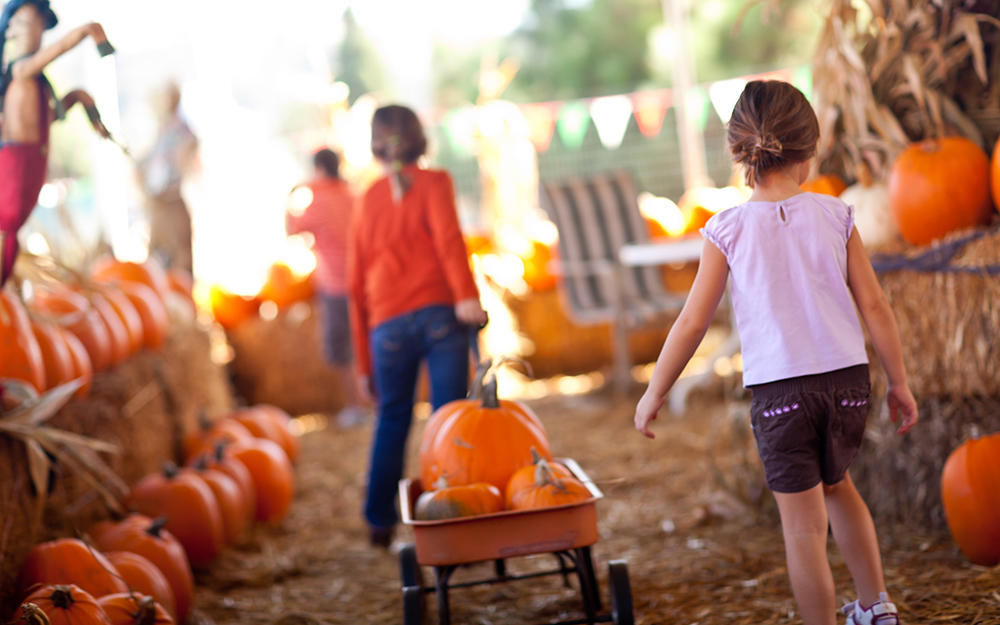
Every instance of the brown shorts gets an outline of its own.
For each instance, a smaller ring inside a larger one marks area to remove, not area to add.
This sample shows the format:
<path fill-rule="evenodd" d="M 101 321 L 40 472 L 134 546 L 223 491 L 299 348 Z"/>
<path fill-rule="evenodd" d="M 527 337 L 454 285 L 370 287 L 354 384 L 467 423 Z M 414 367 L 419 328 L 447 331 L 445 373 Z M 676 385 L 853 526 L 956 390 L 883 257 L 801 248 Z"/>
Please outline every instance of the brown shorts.
<path fill-rule="evenodd" d="M 768 485 L 772 491 L 784 493 L 802 492 L 822 483 L 835 484 L 841 481 L 859 449 L 863 438 L 870 400 L 870 381 L 868 365 L 858 365 L 826 373 L 799 377 L 752 386 L 751 422 L 764 468 Z"/>

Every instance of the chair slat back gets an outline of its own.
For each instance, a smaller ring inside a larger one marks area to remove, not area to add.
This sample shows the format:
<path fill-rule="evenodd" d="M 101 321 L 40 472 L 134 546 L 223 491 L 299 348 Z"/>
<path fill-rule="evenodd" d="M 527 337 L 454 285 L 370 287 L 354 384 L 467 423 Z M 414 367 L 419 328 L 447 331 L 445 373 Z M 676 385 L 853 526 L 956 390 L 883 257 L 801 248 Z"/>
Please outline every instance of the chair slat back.
<path fill-rule="evenodd" d="M 597 261 L 609 261 L 617 266 L 619 250 L 625 244 L 647 242 L 649 238 L 644 220 L 638 209 L 636 189 L 632 177 L 624 170 L 610 173 L 545 182 L 542 186 L 542 204 L 559 231 L 559 254 L 568 264 Z M 610 308 L 614 302 L 615 281 L 596 277 L 571 275 L 562 278 L 569 302 L 577 314 Z M 629 306 L 635 306 L 665 294 L 658 267 L 635 267 L 621 271 L 618 278 Z"/>

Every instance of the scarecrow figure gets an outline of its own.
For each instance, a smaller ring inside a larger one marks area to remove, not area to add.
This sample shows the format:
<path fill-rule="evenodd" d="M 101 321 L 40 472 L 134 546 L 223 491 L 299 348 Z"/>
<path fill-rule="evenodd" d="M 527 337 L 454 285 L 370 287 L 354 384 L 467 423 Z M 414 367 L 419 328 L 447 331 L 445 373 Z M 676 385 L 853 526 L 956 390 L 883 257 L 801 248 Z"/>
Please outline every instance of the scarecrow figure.
<path fill-rule="evenodd" d="M 89 37 L 96 43 L 100 54 L 104 56 L 114 51 L 100 25 L 93 23 L 78 27 L 50 46 L 42 48 L 42 36 L 45 30 L 53 28 L 58 21 L 47 0 L 8 0 L 0 16 L 0 288 L 12 272 L 18 249 L 17 232 L 26 221 L 37 202 L 39 193 L 46 179 L 50 124 L 57 119 L 62 119 L 68 109 L 78 103 L 83 105 L 95 130 L 104 138 L 110 138 L 91 96 L 83 90 L 74 90 L 59 100 L 42 72 L 47 65 Z"/>

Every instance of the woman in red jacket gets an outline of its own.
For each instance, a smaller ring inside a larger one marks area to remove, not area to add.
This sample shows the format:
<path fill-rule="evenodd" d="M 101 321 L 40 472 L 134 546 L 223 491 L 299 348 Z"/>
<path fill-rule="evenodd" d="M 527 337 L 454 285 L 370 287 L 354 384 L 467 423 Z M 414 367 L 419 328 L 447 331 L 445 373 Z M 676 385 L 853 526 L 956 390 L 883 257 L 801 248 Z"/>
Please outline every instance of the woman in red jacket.
<path fill-rule="evenodd" d="M 430 381 L 433 409 L 467 394 L 469 359 L 467 326 L 481 326 L 486 320 L 469 264 L 457 216 L 452 180 L 446 171 L 419 168 L 416 163 L 428 147 L 421 124 L 412 110 L 396 104 L 378 109 L 373 116 L 371 145 L 374 156 L 386 166 L 390 174 L 374 183 L 366 193 L 352 225 L 349 276 L 353 333 L 360 388 L 362 394 L 374 392 L 378 413 L 370 459 L 365 513 L 372 543 L 388 547 L 397 518 L 395 498 L 404 463 L 404 451 L 411 421 L 419 364 L 426 360 Z"/>

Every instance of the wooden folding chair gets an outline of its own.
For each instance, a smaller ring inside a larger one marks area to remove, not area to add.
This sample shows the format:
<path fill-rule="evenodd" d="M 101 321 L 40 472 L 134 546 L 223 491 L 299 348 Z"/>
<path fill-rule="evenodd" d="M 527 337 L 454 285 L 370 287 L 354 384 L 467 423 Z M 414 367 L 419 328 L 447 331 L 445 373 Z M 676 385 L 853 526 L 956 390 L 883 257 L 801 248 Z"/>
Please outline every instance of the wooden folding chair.
<path fill-rule="evenodd" d="M 679 313 L 687 294 L 670 293 L 664 288 L 659 266 L 644 262 L 622 263 L 621 251 L 628 246 L 649 243 L 647 227 L 638 207 L 636 189 L 631 175 L 626 170 L 602 174 L 545 182 L 541 186 L 542 205 L 558 229 L 560 259 L 554 266 L 560 277 L 558 289 L 560 297 L 569 318 L 580 325 L 612 324 L 612 371 L 615 388 L 623 393 L 629 386 L 631 364 L 627 341 L 629 331 Z M 675 257 L 660 263 L 699 259 L 702 243 L 700 239 L 675 242 Z"/>

